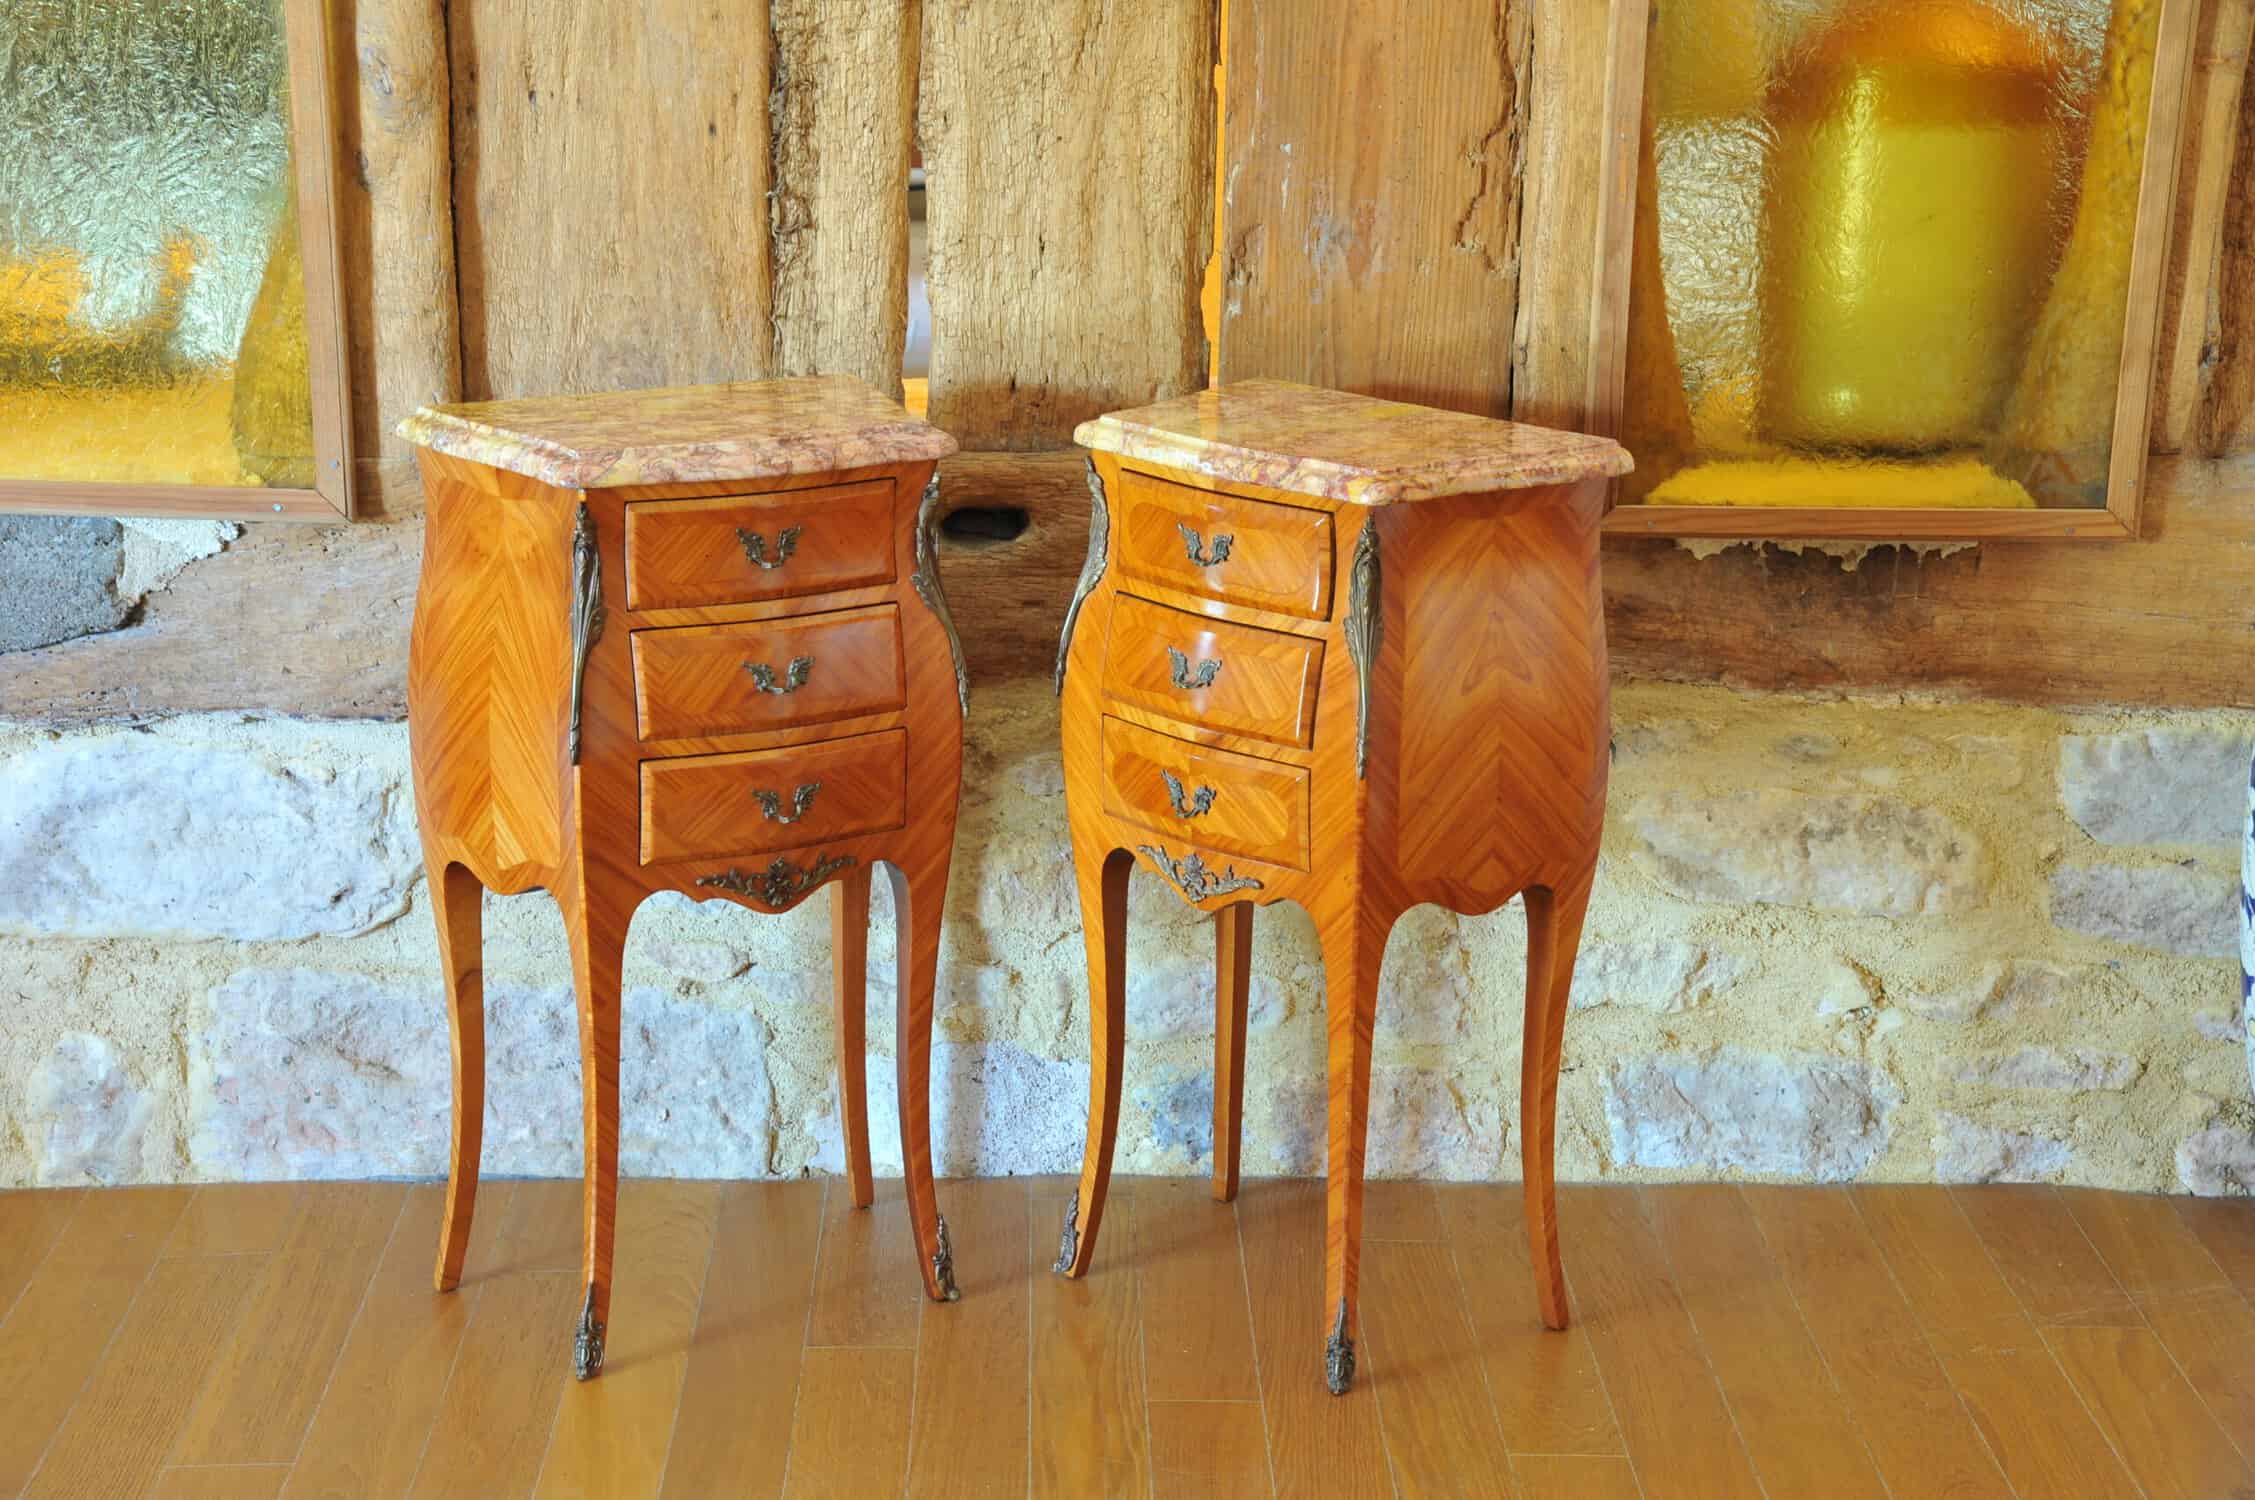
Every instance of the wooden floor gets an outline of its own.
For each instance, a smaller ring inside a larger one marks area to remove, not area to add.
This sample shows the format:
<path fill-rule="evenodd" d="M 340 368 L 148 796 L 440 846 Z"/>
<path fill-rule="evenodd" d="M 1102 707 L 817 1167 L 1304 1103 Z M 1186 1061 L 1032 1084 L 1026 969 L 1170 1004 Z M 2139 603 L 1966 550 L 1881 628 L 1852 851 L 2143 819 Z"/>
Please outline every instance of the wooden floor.
<path fill-rule="evenodd" d="M 1336 1400 L 1321 1385 L 1321 1186 L 1253 1181 L 1234 1209 L 1208 1202 L 1203 1183 L 1116 1178 L 1095 1274 L 1078 1284 L 1048 1274 L 1068 1185 L 1060 1179 L 942 1183 L 964 1298 L 944 1308 L 921 1301 L 896 1184 L 859 1214 L 826 1184 L 630 1183 L 623 1189 L 609 1362 L 599 1382 L 575 1386 L 566 1373 L 577 1297 L 576 1184 L 489 1183 L 463 1289 L 443 1298 L 428 1289 L 440 1201 L 436 1187 L 352 1184 L 0 1194 L 0 1495 L 227 1500 L 281 1496 L 1387 1496 L 2112 1497 L 2255 1496 L 2255 1206 L 2040 1188 L 1593 1188 L 1560 1194 L 1577 1325 L 1562 1336 L 1536 1326 L 1515 1188 L 1373 1184 L 1364 1261 L 1364 1332 L 1354 1393 Z"/>

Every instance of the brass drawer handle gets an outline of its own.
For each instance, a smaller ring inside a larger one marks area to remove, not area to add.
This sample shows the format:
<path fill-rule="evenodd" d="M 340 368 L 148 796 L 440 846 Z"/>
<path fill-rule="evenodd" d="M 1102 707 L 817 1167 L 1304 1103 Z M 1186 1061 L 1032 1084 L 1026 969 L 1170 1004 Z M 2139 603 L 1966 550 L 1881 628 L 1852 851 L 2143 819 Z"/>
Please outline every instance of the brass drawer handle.
<path fill-rule="evenodd" d="M 1184 540 L 1188 559 L 1195 565 L 1202 568 L 1214 566 L 1228 560 L 1234 539 L 1233 534 L 1214 534 L 1209 549 L 1198 531 L 1178 521 L 1177 528 Z"/>
<path fill-rule="evenodd" d="M 1162 774 L 1175 814 L 1185 820 L 1197 818 L 1210 811 L 1218 794 L 1215 788 L 1205 785 L 1199 786 L 1186 803 L 1184 783 L 1172 772 L 1163 770 Z"/>
<path fill-rule="evenodd" d="M 801 867 L 782 857 L 775 858 L 763 871 L 748 873 L 733 867 L 721 873 L 700 877 L 695 882 L 696 886 L 722 890 L 758 901 L 772 908 L 780 909 L 857 862 L 854 856 L 824 856 L 817 854 L 808 866 Z"/>
<path fill-rule="evenodd" d="M 773 667 L 763 663 L 744 663 L 743 667 L 753 678 L 756 688 L 762 692 L 779 695 L 795 692 L 807 682 L 815 659 L 810 655 L 793 658 L 788 664 L 784 683 L 778 687 Z"/>
<path fill-rule="evenodd" d="M 747 560 L 763 570 L 780 569 L 791 558 L 802 530 L 801 526 L 795 525 L 783 529 L 775 535 L 775 554 L 771 559 L 767 554 L 768 542 L 760 532 L 746 528 L 737 528 L 736 533 Z"/>
<path fill-rule="evenodd" d="M 786 815 L 781 810 L 781 793 L 766 789 L 754 789 L 753 795 L 758 802 L 767 820 L 784 825 L 790 825 L 800 820 L 811 808 L 823 784 L 818 781 L 797 785 L 792 797 L 793 811 Z"/>
<path fill-rule="evenodd" d="M 1167 651 L 1171 667 L 1171 680 L 1178 689 L 1198 690 L 1210 687 L 1215 680 L 1222 665 L 1221 659 L 1217 657 L 1202 660 L 1193 673 L 1186 654 L 1169 645 Z"/>

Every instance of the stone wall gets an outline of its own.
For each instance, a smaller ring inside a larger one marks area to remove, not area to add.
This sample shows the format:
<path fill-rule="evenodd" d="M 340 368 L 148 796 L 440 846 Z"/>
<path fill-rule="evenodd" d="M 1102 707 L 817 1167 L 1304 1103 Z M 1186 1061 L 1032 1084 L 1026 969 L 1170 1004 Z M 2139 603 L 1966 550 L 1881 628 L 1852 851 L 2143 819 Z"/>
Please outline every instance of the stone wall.
<path fill-rule="evenodd" d="M 2066 712 L 1899 697 L 1818 699 L 1628 683 L 1617 691 L 1612 819 L 1567 1030 L 1560 1169 L 1568 1178 L 2032 1179 L 2214 1193 L 2255 1187 L 2255 1130 L 2236 1006 L 2233 858 L 2255 712 Z M 0 1184 L 432 1174 L 443 1168 L 449 1059 L 401 725 L 198 714 L 87 731 L 0 723 L 0 970 L 12 998 L 0 1018 Z M 934 1093 L 942 1172 L 1066 1171 L 1078 1160 L 1085 1112 L 1086 997 L 1049 685 L 1021 679 L 977 692 L 938 1006 Z M 787 1175 L 839 1166 L 823 900 L 780 918 L 660 897 L 637 917 L 626 967 L 623 1158 L 629 1173 Z M 1523 928 L 1516 910 L 1465 920 L 1425 908 L 1396 928 L 1381 990 L 1373 1107 L 1372 1171 L 1456 1178 L 1514 1176 Z M 569 1175 L 579 1159 L 575 1034 L 560 922 L 548 897 L 488 898 L 490 1172 Z M 1123 1170 L 1191 1173 L 1210 1151 L 1212 948 L 1203 923 L 1143 872 L 1135 878 Z M 1267 907 L 1258 918 L 1246 1121 L 1249 1172 L 1319 1172 L 1323 1134 L 1323 991 L 1310 923 L 1294 907 Z M 889 1066 L 872 1055 L 876 1156 L 898 1168 Z M 872 1047 L 891 1037 L 889 964 L 871 982 Z M 876 953 L 891 943 L 885 883 L 878 882 Z"/>

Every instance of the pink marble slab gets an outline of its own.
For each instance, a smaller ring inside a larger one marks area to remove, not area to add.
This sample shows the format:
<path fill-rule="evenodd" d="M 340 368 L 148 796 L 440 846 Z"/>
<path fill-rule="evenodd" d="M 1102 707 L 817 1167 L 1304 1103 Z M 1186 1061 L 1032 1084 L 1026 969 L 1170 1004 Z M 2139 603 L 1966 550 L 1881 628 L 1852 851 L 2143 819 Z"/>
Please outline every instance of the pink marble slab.
<path fill-rule="evenodd" d="M 1109 413 L 1080 425 L 1073 434 L 1079 445 L 1209 477 L 1372 506 L 1626 474 L 1633 465 L 1627 452 L 1610 439 L 1388 401 L 1274 380 L 1254 378 L 1129 411 Z"/>
<path fill-rule="evenodd" d="M 398 426 L 397 435 L 420 446 L 569 489 L 580 489 L 773 477 L 935 459 L 957 451 L 956 442 L 854 376 L 830 375 L 754 382 L 422 407 Z"/>

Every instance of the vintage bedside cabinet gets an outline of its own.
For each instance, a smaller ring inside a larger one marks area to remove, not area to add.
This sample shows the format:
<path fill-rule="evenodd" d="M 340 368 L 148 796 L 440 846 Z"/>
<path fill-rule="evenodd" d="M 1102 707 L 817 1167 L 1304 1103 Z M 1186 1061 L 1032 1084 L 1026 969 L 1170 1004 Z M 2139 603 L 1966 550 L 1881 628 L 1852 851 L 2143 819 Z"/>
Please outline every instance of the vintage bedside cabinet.
<path fill-rule="evenodd" d="M 1567 1322 L 1551 1186 L 1554 1102 L 1568 987 L 1598 849 L 1607 772 L 1608 684 L 1598 579 L 1598 527 L 1610 478 L 1629 469 L 1628 455 L 1610 440 L 1255 379 L 1087 422 L 1075 435 L 1090 450 L 1091 542 L 1057 658 L 1067 801 L 1091 978 L 1092 1076 L 1085 1168 L 1066 1216 L 1057 1270 L 1079 1276 L 1090 1264 L 1108 1182 L 1122 1086 L 1126 877 L 1138 857 L 1189 903 L 1215 914 L 1217 977 L 1214 1197 L 1236 1193 L 1253 906 L 1295 900 L 1310 912 L 1323 945 L 1329 1043 L 1327 1279 L 1321 1315 L 1329 1388 L 1343 1393 L 1353 1379 L 1363 1168 L 1374 1012 L 1383 951 L 1396 918 L 1422 901 L 1477 915 L 1524 893 L 1530 936 L 1520 1142 L 1542 1317 L 1554 1329 Z"/>
<path fill-rule="evenodd" d="M 782 912 L 829 884 L 843 1125 L 853 1201 L 872 1201 L 864 1083 L 863 998 L 872 864 L 889 866 L 898 913 L 898 1086 L 907 1201 L 927 1295 L 954 1295 L 947 1230 L 936 1209 L 926 1121 L 934 976 L 957 809 L 967 677 L 935 564 L 936 462 L 955 442 L 853 378 L 818 378 L 422 408 L 399 431 L 418 446 L 429 519 L 410 653 L 409 708 L 415 789 L 453 1022 L 453 1147 L 436 1282 L 445 1291 L 460 1278 L 478 1178 L 483 1107 L 482 892 L 548 888 L 562 906 L 579 1000 L 585 1142 L 584 1300 L 574 1350 L 580 1379 L 600 1369 L 611 1288 L 618 1141 L 621 954 L 636 905 L 659 890 Z"/>

